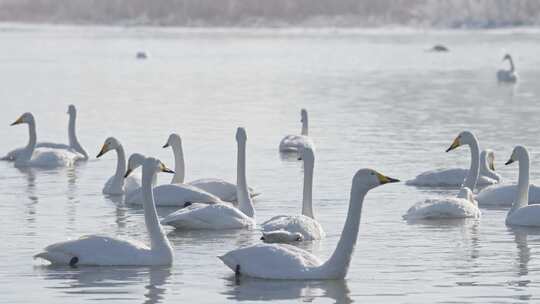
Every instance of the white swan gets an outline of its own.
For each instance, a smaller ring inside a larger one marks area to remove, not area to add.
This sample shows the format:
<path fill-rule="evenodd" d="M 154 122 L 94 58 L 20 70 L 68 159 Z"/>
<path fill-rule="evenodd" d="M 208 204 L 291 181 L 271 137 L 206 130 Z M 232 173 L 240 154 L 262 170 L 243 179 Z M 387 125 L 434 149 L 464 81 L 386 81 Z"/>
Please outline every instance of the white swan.
<path fill-rule="evenodd" d="M 15 167 L 45 167 L 49 168 L 56 167 L 69 167 L 74 165 L 76 161 L 84 159 L 83 155 L 79 154 L 72 150 L 60 149 L 49 147 L 36 148 L 37 137 L 35 120 L 32 114 L 27 112 L 22 115 L 14 122 L 10 125 L 16 125 L 24 123 L 28 124 L 29 132 L 29 141 L 26 147 L 21 149 L 10 152 L 15 162 Z"/>
<path fill-rule="evenodd" d="M 518 80 L 518 76 L 516 72 L 515 73 L 515 68 L 513 60 L 510 54 L 506 54 L 503 58 L 503 61 L 508 60 L 510 65 L 510 70 L 498 70 L 497 73 L 497 78 L 499 82 L 503 82 L 514 83 Z"/>
<path fill-rule="evenodd" d="M 172 226 L 178 229 L 231 229 L 250 228 L 255 226 L 255 211 L 250 197 L 248 191 L 246 177 L 246 146 L 247 136 L 244 128 L 238 128 L 236 138 L 238 145 L 237 172 L 237 186 L 238 208 L 231 205 L 222 203 L 212 204 L 195 204 L 179 210 L 165 217 L 160 223 Z"/>
<path fill-rule="evenodd" d="M 222 179 L 214 178 L 207 178 L 203 179 L 199 179 L 185 184 L 204 190 L 206 192 L 216 196 L 223 201 L 230 202 L 236 202 L 236 185 Z M 171 147 L 174 155 L 175 165 L 175 174 L 172 179 L 171 184 L 183 184 L 185 176 L 185 167 L 182 143 L 181 137 L 177 134 L 173 133 L 169 137 L 163 148 Z M 248 188 L 251 197 L 257 196 L 258 194 L 254 192 L 252 188 Z"/>
<path fill-rule="evenodd" d="M 459 134 L 451 145 L 447 150 L 447 152 L 456 148 L 462 145 L 469 145 L 471 152 L 471 165 L 466 179 L 457 197 L 452 197 L 429 199 L 418 203 L 412 206 L 403 217 L 406 220 L 432 219 L 468 218 L 478 218 L 480 215 L 480 211 L 478 208 L 478 203 L 474 200 L 471 189 L 474 189 L 479 172 L 479 155 L 478 142 L 475 136 L 471 132 L 465 131 Z"/>
<path fill-rule="evenodd" d="M 461 168 L 454 168 L 452 169 L 439 169 L 427 171 L 419 175 L 415 178 L 406 182 L 407 185 L 427 187 L 457 187 L 461 186 L 467 175 L 469 170 Z M 501 176 L 495 172 L 494 161 L 494 152 L 489 149 L 481 151 L 480 158 L 480 170 L 476 185 L 479 186 L 486 186 L 496 184 L 501 181 Z"/>
<path fill-rule="evenodd" d="M 77 138 L 76 133 L 76 109 L 74 105 L 69 105 L 68 108 L 67 114 L 69 114 L 68 135 L 69 143 L 68 145 L 48 142 L 37 142 L 35 146 L 37 148 L 42 148 L 40 147 L 49 148 L 69 150 L 70 152 L 79 153 L 80 155 L 77 160 L 88 160 L 88 154 L 80 144 Z M 5 156 L 0 159 L 2 160 L 15 161 L 18 155 L 25 152 L 25 148 L 19 148 L 10 152 Z"/>
<path fill-rule="evenodd" d="M 282 215 L 276 216 L 261 224 L 264 241 L 273 243 L 278 242 L 282 239 L 288 240 L 294 238 L 294 234 L 299 233 L 302 235 L 302 240 L 310 241 L 311 240 L 318 240 L 324 238 L 325 233 L 322 227 L 314 218 L 312 203 L 312 188 L 313 180 L 314 158 L 314 153 L 310 146 L 302 149 L 302 158 L 304 162 L 304 175 L 303 190 L 302 211 L 302 215 L 292 216 Z M 293 234 L 285 238 L 283 233 L 270 233 L 277 231 L 285 231 Z"/>
<path fill-rule="evenodd" d="M 262 240 L 266 243 L 289 243 L 303 241 L 304 239 L 303 235 L 302 234 L 297 232 L 293 233 L 289 231 L 283 230 L 275 230 L 267 232 L 262 232 L 263 236 L 259 239 Z"/>
<path fill-rule="evenodd" d="M 156 206 L 183 207 L 190 205 L 195 202 L 200 203 L 219 203 L 222 201 L 213 195 L 202 190 L 189 185 L 181 184 L 166 184 L 153 188 L 154 197 Z M 145 157 L 138 153 L 134 153 L 129 157 L 127 170 L 124 176 L 127 177 L 137 168 L 142 165 Z M 140 187 L 129 192 L 126 197 L 125 202 L 129 204 L 142 204 L 144 199 L 142 191 Z M 156 185 L 156 180 L 154 180 L 152 185 Z"/>
<path fill-rule="evenodd" d="M 157 216 L 152 193 L 152 181 L 156 172 L 160 171 L 165 172 L 172 172 L 163 165 L 159 160 L 152 158 L 147 158 L 144 163 L 143 168 L 143 189 L 145 197 L 144 210 L 145 222 L 150 240 L 150 245 L 149 247 L 142 243 L 134 241 L 123 240 L 106 236 L 94 235 L 84 236 L 80 239 L 67 241 L 53 244 L 45 248 L 43 252 L 36 254 L 33 258 L 41 258 L 49 261 L 53 264 L 76 266 L 80 265 L 95 266 L 128 266 L 171 265 L 173 260 L 173 250 L 160 224 Z"/>
<path fill-rule="evenodd" d="M 507 165 L 517 161 L 519 162 L 519 173 L 516 197 L 512 206 L 507 215 L 506 220 L 506 225 L 529 226 L 540 227 L 540 205 L 529 205 L 529 200 L 528 196 L 529 192 L 529 154 L 526 148 L 522 146 L 516 146 L 513 151 L 510 158 L 506 163 Z"/>
<path fill-rule="evenodd" d="M 309 146 L 315 149 L 314 145 L 311 139 L 308 135 L 308 115 L 306 109 L 301 109 L 301 116 L 302 128 L 301 135 L 288 135 L 283 138 L 280 143 L 279 148 L 279 152 L 297 152 L 303 147 Z"/>
<path fill-rule="evenodd" d="M 382 184 L 399 181 L 385 176 L 370 169 L 361 169 L 355 175 L 352 182 L 351 194 L 347 218 L 338 244 L 331 257 L 324 264 L 317 257 L 306 251 L 290 245 L 282 244 L 260 244 L 233 250 L 218 258 L 238 275 L 269 279 L 291 279 L 295 280 L 314 279 L 342 279 L 346 276 L 358 235 L 362 208 L 364 198 L 369 190 Z"/>
<path fill-rule="evenodd" d="M 115 150 L 117 154 L 117 164 L 115 174 L 107 180 L 103 189 L 103 194 L 114 195 L 120 195 L 129 193 L 139 188 L 141 184 L 139 177 L 131 176 L 125 178 L 126 168 L 126 162 L 124 149 L 120 142 L 115 137 L 108 137 L 105 141 L 100 151 L 96 157 L 99 158 L 110 150 Z"/>

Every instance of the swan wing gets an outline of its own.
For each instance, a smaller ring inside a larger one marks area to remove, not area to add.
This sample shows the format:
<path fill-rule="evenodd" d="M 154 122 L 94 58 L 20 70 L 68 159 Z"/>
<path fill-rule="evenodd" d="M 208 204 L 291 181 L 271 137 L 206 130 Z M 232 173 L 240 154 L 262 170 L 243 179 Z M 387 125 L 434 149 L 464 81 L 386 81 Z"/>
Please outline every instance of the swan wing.
<path fill-rule="evenodd" d="M 168 225 L 173 226 L 178 229 L 233 229 L 254 226 L 254 221 L 236 208 L 225 204 L 214 204 L 210 205 L 206 204 L 195 204 L 179 210 L 165 217 L 161 222 L 164 225 Z"/>
<path fill-rule="evenodd" d="M 279 150 L 282 152 L 296 152 L 300 150 L 301 148 L 309 146 L 310 147 L 314 150 L 315 148 L 314 144 L 310 137 L 301 135 L 286 135 L 281 141 L 279 146 Z"/>
<path fill-rule="evenodd" d="M 455 187 L 459 187 L 463 182 L 468 172 L 468 169 L 456 168 L 450 169 L 437 169 L 424 172 L 419 175 L 415 178 L 406 182 L 407 185 L 422 186 L 428 186 L 432 187 L 436 186 Z"/>
<path fill-rule="evenodd" d="M 284 230 L 290 233 L 298 233 L 302 234 L 305 240 L 317 240 L 321 239 L 325 237 L 325 233 L 321 225 L 315 220 L 309 217 L 302 215 L 290 216 L 286 216 L 282 215 L 280 216 L 276 216 L 265 222 L 261 224 L 261 227 L 264 232 L 269 232 L 273 231 Z"/>
<path fill-rule="evenodd" d="M 317 257 L 306 251 L 291 245 L 283 244 L 259 244 L 242 248 L 231 251 L 219 257 L 231 270 L 236 271 L 238 265 L 240 274 L 258 278 L 275 279 L 296 279 L 309 278 L 309 273 L 313 267 L 319 267 L 322 263 Z"/>
<path fill-rule="evenodd" d="M 20 159 L 16 161 L 16 166 L 31 167 L 41 167 L 45 168 L 64 167 L 69 167 L 73 166 L 76 161 L 81 159 L 81 155 L 67 150 L 48 148 L 36 148 L 30 160 L 26 161 Z"/>
<path fill-rule="evenodd" d="M 186 203 L 198 203 L 213 204 L 222 202 L 218 197 L 192 186 L 184 184 L 165 184 L 153 188 L 156 206 L 167 206 L 184 207 Z M 140 188 L 133 191 L 126 200 L 127 203 L 134 204 L 142 204 L 142 193 Z"/>
<path fill-rule="evenodd" d="M 508 214 L 506 221 L 507 224 L 510 225 L 527 226 L 540 227 L 540 205 L 528 205 L 523 207 L 519 208 Z"/>
<path fill-rule="evenodd" d="M 442 219 L 463 218 L 467 218 L 471 217 L 475 218 L 480 216 L 480 211 L 475 205 L 466 199 L 450 197 L 448 198 L 427 199 L 412 206 L 403 217 L 407 220 L 432 219 Z"/>
<path fill-rule="evenodd" d="M 69 265 L 74 257 L 78 258 L 77 265 L 94 265 L 98 266 L 115 265 L 137 265 L 146 264 L 145 260 L 150 250 L 146 245 L 135 241 L 127 240 L 123 240 L 105 236 L 93 235 L 88 235 L 75 240 L 71 240 L 57 243 L 47 246 L 44 251 L 36 255 L 35 258 L 42 258 L 49 261 L 53 264 L 64 265 Z"/>

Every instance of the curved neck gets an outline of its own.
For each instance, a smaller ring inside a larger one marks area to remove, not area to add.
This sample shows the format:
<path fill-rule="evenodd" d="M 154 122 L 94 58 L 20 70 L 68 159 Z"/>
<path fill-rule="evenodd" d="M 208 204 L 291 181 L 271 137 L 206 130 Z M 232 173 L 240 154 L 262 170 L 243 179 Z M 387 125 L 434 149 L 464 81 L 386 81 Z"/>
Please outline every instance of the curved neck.
<path fill-rule="evenodd" d="M 246 146 L 245 142 L 238 142 L 237 170 L 237 185 L 236 189 L 237 195 L 237 199 L 240 212 L 241 211 L 247 216 L 253 218 L 255 217 L 255 211 L 250 197 L 248 191 L 246 176 Z"/>
<path fill-rule="evenodd" d="M 308 120 L 307 115 L 302 121 L 302 128 L 301 135 L 308 136 Z"/>
<path fill-rule="evenodd" d="M 142 185 L 143 203 L 145 222 L 150 239 L 152 250 L 157 250 L 164 249 L 171 250 L 170 244 L 159 222 L 155 206 L 152 188 L 152 184 L 157 173 L 151 171 L 150 168 L 143 168 Z"/>
<path fill-rule="evenodd" d="M 303 191 L 302 214 L 311 218 L 314 219 L 314 215 L 312 205 L 312 191 L 313 179 L 314 159 L 305 159 L 304 164 L 304 172 Z"/>
<path fill-rule="evenodd" d="M 512 57 L 508 57 L 509 62 L 510 66 L 510 71 L 513 72 L 515 71 L 515 68 Z"/>
<path fill-rule="evenodd" d="M 185 175 L 185 166 L 184 159 L 183 150 L 181 142 L 176 142 L 171 144 L 171 147 L 173 151 L 175 163 L 175 173 L 171 181 L 171 184 L 184 183 Z"/>
<path fill-rule="evenodd" d="M 357 239 L 358 234 L 363 202 L 365 196 L 368 190 L 362 187 L 355 187 L 353 184 L 347 217 L 340 239 L 332 255 L 320 268 L 324 271 L 329 272 L 333 277 L 342 278 L 346 276 Z"/>
<path fill-rule="evenodd" d="M 526 153 L 520 154 L 519 163 L 519 173 L 517 189 L 517 195 L 516 200 L 513 205 L 511 212 L 514 210 L 528 205 L 529 183 L 529 168 L 530 164 L 529 157 Z"/>
<path fill-rule="evenodd" d="M 32 155 L 36 145 L 37 139 L 36 129 L 36 125 L 34 121 L 29 121 L 28 124 L 29 136 L 29 140 L 27 145 L 25 148 L 26 152 L 26 156 L 29 160 L 30 159 Z"/>
<path fill-rule="evenodd" d="M 474 191 L 477 181 L 479 174 L 479 168 L 480 164 L 479 155 L 479 149 L 477 140 L 473 140 L 469 145 L 471 153 L 471 165 L 467 176 L 462 186 L 467 187 L 473 191 Z"/>
<path fill-rule="evenodd" d="M 86 151 L 83 149 L 78 140 L 76 134 L 76 113 L 71 113 L 69 117 L 68 131 L 68 135 L 69 145 L 72 148 L 77 152 L 81 154 L 86 158 L 84 159 L 88 159 L 88 155 Z"/>
<path fill-rule="evenodd" d="M 117 165 L 114 177 L 115 182 L 121 182 L 121 184 L 123 184 L 124 176 L 126 172 L 126 164 L 125 153 L 123 148 L 120 144 L 115 150 L 116 150 L 117 156 Z"/>

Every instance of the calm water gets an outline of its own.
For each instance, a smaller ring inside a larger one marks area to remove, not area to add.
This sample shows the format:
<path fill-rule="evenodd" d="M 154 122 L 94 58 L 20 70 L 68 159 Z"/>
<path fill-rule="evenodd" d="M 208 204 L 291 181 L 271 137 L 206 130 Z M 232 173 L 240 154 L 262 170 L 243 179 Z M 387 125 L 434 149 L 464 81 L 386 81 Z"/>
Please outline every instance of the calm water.
<path fill-rule="evenodd" d="M 299 109 L 304 106 L 310 110 L 311 134 L 317 146 L 314 185 L 314 209 L 328 236 L 324 241 L 303 246 L 325 260 L 331 253 L 339 237 L 345 215 L 352 175 L 358 168 L 371 167 L 404 181 L 425 170 L 440 166 L 470 166 L 468 149 L 443 153 L 460 130 L 470 129 L 478 136 L 481 146 L 496 149 L 498 169 L 508 184 L 516 179 L 517 166 L 503 167 L 515 144 L 527 144 L 532 154 L 532 180 L 539 182 L 540 116 L 540 80 L 539 32 L 455 32 L 295 30 L 283 31 L 253 31 L 46 27 L 0 26 L 0 104 L 1 154 L 27 143 L 27 127 L 8 127 L 22 112 L 32 111 L 37 119 L 38 139 L 66 142 L 67 104 L 79 106 L 78 137 L 90 154 L 96 155 L 105 137 L 116 136 L 128 151 L 155 155 L 172 166 L 172 151 L 161 148 L 171 131 L 183 136 L 188 180 L 204 177 L 220 177 L 235 181 L 236 144 L 233 136 L 238 125 L 248 130 L 248 182 L 263 194 L 256 201 L 258 222 L 278 214 L 300 213 L 302 166 L 298 162 L 282 160 L 276 151 L 282 135 L 300 132 Z M 457 190 L 425 190 L 398 184 L 379 187 L 367 195 L 358 242 L 346 281 L 283 282 L 243 279 L 237 285 L 229 270 L 215 257 L 235 248 L 259 242 L 259 231 L 199 232 L 175 232 L 167 229 L 177 257 L 171 268 L 57 268 L 31 258 L 47 244 L 94 232 L 142 240 L 147 238 L 141 209 L 124 205 L 121 199 L 104 197 L 100 189 L 114 170 L 115 157 L 113 152 L 73 169 L 19 171 L 11 163 L 0 162 L 0 270 L 1 302 L 44 302 L 165 303 L 285 302 L 488 303 L 538 302 L 540 297 L 540 230 L 512 230 L 504 225 L 505 209 L 484 210 L 481 220 L 408 224 L 400 217 L 413 203 L 428 197 L 454 194 Z M 517 87 L 496 85 L 495 74 L 505 49 L 513 53 L 522 79 Z M 446 54 L 429 53 L 424 50 L 436 43 L 446 43 L 452 51 Z M 150 59 L 140 62 L 133 58 L 136 51 L 147 50 Z M 168 182 L 171 176 L 161 176 L 161 182 Z M 162 216 L 172 210 L 159 210 Z"/>

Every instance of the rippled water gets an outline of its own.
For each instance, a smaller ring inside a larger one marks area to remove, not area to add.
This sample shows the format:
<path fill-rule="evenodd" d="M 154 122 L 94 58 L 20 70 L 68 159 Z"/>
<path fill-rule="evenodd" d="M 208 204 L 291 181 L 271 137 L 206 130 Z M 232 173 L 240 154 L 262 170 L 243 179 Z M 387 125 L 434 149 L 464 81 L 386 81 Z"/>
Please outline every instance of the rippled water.
<path fill-rule="evenodd" d="M 66 142 L 67 105 L 74 102 L 79 108 L 78 130 L 81 143 L 94 156 L 105 138 L 114 134 L 128 151 L 155 155 L 172 166 L 172 151 L 161 148 L 170 132 L 179 132 L 183 138 L 188 180 L 204 177 L 220 177 L 235 181 L 235 127 L 244 125 L 248 132 L 248 182 L 263 194 L 256 201 L 258 222 L 278 214 L 300 213 L 302 168 L 299 162 L 282 160 L 276 151 L 282 135 L 300 132 L 299 109 L 304 106 L 310 110 L 311 134 L 317 146 L 314 185 L 314 211 L 329 236 L 319 243 L 302 245 L 324 259 L 330 255 L 339 237 L 346 211 L 352 174 L 361 167 L 371 167 L 404 181 L 427 169 L 442 166 L 469 166 L 469 152 L 462 148 L 447 154 L 443 152 L 461 129 L 475 131 L 482 147 L 493 148 L 497 154 L 497 166 L 506 183 L 516 180 L 517 166 L 503 167 L 515 144 L 527 144 L 532 154 L 532 182 L 539 180 L 540 125 L 537 120 L 540 110 L 539 32 L 459 32 L 304 30 L 208 30 L 45 27 L 1 25 L 0 80 L 0 132 L 2 153 L 27 143 L 27 130 L 24 126 L 8 127 L 22 112 L 32 111 L 37 119 L 38 139 Z M 302 281 L 286 282 L 244 279 L 236 283 L 230 271 L 215 257 L 240 246 L 258 243 L 258 231 L 168 232 L 177 256 L 171 268 L 57 268 L 32 260 L 32 256 L 50 243 L 91 233 L 98 233 L 143 240 L 147 238 L 141 209 L 124 205 L 121 199 L 102 196 L 102 186 L 115 169 L 114 152 L 73 169 L 20 171 L 4 161 L 0 163 L 0 270 L 1 302 L 65 302 L 100 301 L 108 303 L 219 303 L 239 301 L 342 303 L 350 302 L 427 303 L 439 302 L 504 303 L 539 302 L 540 230 L 515 230 L 504 226 L 505 209 L 485 209 L 480 220 L 408 224 L 400 218 L 410 205 L 424 198 L 452 194 L 457 190 L 425 190 L 399 184 L 380 187 L 370 192 L 366 199 L 359 239 L 346 281 Z M 521 79 L 516 87 L 498 85 L 494 77 L 505 49 L 513 53 Z M 447 44 L 452 52 L 445 54 L 424 52 L 435 43 Z M 137 50 L 146 50 L 150 59 L 140 62 L 133 58 Z M 169 176 L 161 176 L 161 182 L 169 182 Z M 172 210 L 158 210 L 163 216 Z"/>

